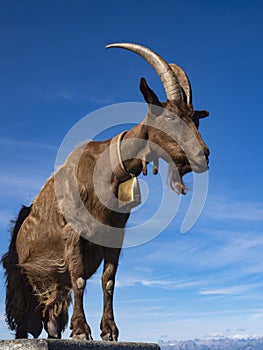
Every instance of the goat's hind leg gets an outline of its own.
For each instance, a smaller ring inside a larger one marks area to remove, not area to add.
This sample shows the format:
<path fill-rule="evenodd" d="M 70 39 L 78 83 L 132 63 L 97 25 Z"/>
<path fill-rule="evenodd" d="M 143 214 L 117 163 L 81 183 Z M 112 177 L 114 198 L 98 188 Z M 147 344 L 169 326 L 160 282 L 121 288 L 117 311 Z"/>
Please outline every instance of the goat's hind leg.
<path fill-rule="evenodd" d="M 36 308 L 38 307 L 35 305 L 36 306 L 31 306 L 31 308 L 29 311 L 27 318 L 27 327 L 28 333 L 30 333 L 34 338 L 38 338 L 40 335 L 42 331 L 43 327 L 43 325 L 41 317 L 41 310 Z"/>
<path fill-rule="evenodd" d="M 43 327 L 42 321 L 41 318 L 41 312 L 38 308 L 37 310 L 37 305 L 35 300 L 33 296 L 30 301 L 30 307 L 27 313 L 23 315 L 23 319 L 18 322 L 16 329 L 16 339 L 23 339 L 28 338 L 28 333 L 30 333 L 34 338 L 38 338 L 42 331 Z"/>
<path fill-rule="evenodd" d="M 18 339 L 26 339 L 28 338 L 28 334 L 27 330 L 26 323 L 22 324 L 17 325 L 16 330 L 15 338 Z"/>

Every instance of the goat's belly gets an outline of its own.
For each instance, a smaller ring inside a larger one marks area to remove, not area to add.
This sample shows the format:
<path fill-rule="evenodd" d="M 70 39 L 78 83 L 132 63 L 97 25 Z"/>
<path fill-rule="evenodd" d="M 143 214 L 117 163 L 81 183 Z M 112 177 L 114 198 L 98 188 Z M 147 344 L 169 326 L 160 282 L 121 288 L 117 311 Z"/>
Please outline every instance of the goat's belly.
<path fill-rule="evenodd" d="M 85 277 L 87 279 L 91 277 L 97 270 L 101 263 L 103 259 L 103 247 L 99 245 L 94 244 L 84 239 L 82 239 L 83 253 L 83 261 L 84 265 Z"/>

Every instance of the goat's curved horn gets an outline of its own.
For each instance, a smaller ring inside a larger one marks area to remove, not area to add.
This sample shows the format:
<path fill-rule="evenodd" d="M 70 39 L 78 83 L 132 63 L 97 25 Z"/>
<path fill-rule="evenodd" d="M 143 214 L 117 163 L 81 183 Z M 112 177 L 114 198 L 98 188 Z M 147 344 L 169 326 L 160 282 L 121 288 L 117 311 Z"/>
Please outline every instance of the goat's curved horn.
<path fill-rule="evenodd" d="M 182 99 L 182 93 L 180 85 L 177 77 L 173 70 L 165 60 L 156 53 L 149 49 L 143 46 L 137 44 L 125 43 L 113 43 L 115 44 L 110 44 L 105 47 L 108 48 L 123 48 L 131 51 L 136 53 L 145 59 L 153 68 L 161 79 L 168 100 L 178 100 Z"/>
<path fill-rule="evenodd" d="M 178 79 L 180 85 L 185 95 L 187 105 L 188 104 L 192 104 L 192 91 L 190 82 L 188 77 L 185 72 L 181 67 L 176 64 L 172 64 L 174 63 L 168 65 L 170 65 Z"/>

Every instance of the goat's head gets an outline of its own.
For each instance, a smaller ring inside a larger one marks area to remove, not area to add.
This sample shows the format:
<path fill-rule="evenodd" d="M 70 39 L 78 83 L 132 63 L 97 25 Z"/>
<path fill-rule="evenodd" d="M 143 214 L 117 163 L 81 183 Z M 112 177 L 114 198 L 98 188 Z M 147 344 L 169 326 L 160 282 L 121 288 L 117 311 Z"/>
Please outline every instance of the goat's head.
<path fill-rule="evenodd" d="M 176 191 L 185 194 L 185 188 L 181 177 L 192 170 L 198 173 L 205 172 L 208 168 L 208 162 L 209 150 L 202 138 L 198 130 L 199 124 L 199 119 L 206 117 L 210 114 L 206 111 L 194 111 L 192 104 L 192 92 L 189 80 L 182 68 L 174 64 L 169 64 L 156 53 L 140 45 L 127 43 L 109 44 L 106 48 L 116 47 L 123 48 L 134 52 L 142 57 L 155 69 L 163 84 L 167 97 L 167 102 L 160 102 L 157 96 L 154 92 L 147 84 L 145 79 L 141 77 L 140 89 L 148 106 L 148 112 L 143 124 L 147 126 L 147 139 L 152 142 L 150 144 L 151 151 L 146 162 L 155 161 L 156 165 L 159 157 L 164 159 L 169 163 L 170 183 L 172 189 Z"/>

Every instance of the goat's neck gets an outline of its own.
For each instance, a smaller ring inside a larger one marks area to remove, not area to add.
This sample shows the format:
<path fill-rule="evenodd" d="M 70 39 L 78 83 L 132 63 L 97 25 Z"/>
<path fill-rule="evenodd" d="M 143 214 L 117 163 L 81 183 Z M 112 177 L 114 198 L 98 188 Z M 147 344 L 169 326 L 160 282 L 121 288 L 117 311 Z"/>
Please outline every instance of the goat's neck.
<path fill-rule="evenodd" d="M 124 165 L 127 171 L 137 176 L 140 174 L 143 168 L 143 163 L 147 161 L 152 161 L 151 151 L 148 142 L 148 129 L 146 125 L 138 124 L 126 133 L 121 144 L 121 152 L 123 160 Z"/>

